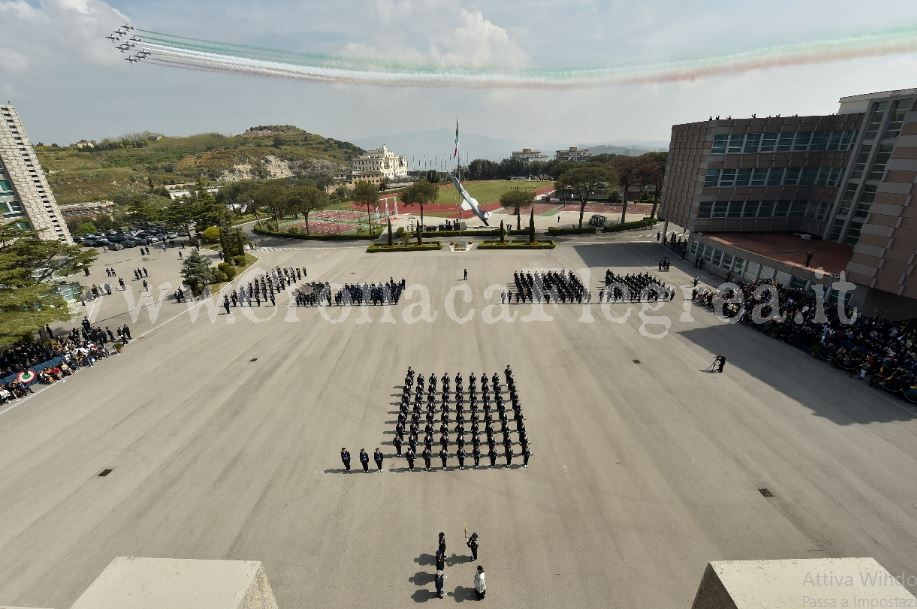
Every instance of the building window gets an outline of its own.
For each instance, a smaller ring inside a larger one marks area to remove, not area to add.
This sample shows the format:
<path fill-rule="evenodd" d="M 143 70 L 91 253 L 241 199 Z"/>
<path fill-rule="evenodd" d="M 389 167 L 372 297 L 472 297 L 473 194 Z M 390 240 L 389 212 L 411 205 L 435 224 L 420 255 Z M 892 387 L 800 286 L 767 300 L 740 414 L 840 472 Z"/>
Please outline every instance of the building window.
<path fill-rule="evenodd" d="M 807 151 L 811 140 L 812 132 L 797 132 L 795 137 L 793 146 L 792 151 Z"/>
<path fill-rule="evenodd" d="M 769 218 L 773 216 L 773 211 L 774 201 L 762 201 L 759 208 L 758 215 L 759 218 Z"/>
<path fill-rule="evenodd" d="M 859 238 L 862 226 L 862 224 L 855 222 L 851 222 L 848 228 L 847 233 L 844 239 L 844 243 L 851 245 L 855 245 Z"/>
<path fill-rule="evenodd" d="M 743 201 L 730 201 L 729 204 L 727 215 L 728 218 L 738 218 L 742 216 Z"/>
<path fill-rule="evenodd" d="M 743 151 L 745 153 L 757 153 L 759 145 L 761 140 L 762 134 L 757 133 L 755 134 L 747 134 L 745 139 Z"/>
<path fill-rule="evenodd" d="M 728 134 L 718 134 L 714 136 L 713 145 L 711 151 L 712 154 L 722 154 L 726 152 L 726 148 L 728 139 Z"/>
<path fill-rule="evenodd" d="M 727 216 L 728 202 L 724 201 L 718 201 L 714 203 L 712 218 L 724 218 Z"/>
<path fill-rule="evenodd" d="M 872 149 L 872 144 L 863 144 L 860 148 L 851 176 L 852 179 L 859 179 L 863 174 L 870 154 Z"/>
<path fill-rule="evenodd" d="M 733 260 L 733 255 L 725 252 L 724 251 L 723 255 L 721 267 L 725 270 L 730 270 L 732 266 Z"/>
<path fill-rule="evenodd" d="M 750 185 L 753 186 L 763 186 L 766 182 L 768 172 L 768 168 L 755 168 L 752 173 Z"/>
<path fill-rule="evenodd" d="M 799 180 L 799 185 L 813 185 L 816 181 L 820 168 L 816 167 L 806 167 L 802 169 Z"/>
<path fill-rule="evenodd" d="M 705 176 L 704 187 L 716 187 L 719 179 L 720 170 L 716 169 L 707 169 Z"/>
<path fill-rule="evenodd" d="M 811 151 L 826 151 L 827 145 L 829 134 L 828 132 L 815 132 L 812 137 L 810 148 Z"/>
<path fill-rule="evenodd" d="M 787 200 L 781 200 L 776 203 L 774 214 L 774 217 L 787 217 L 789 213 L 791 202 Z"/>
<path fill-rule="evenodd" d="M 745 134 L 734 134 L 736 133 L 730 135 L 727 150 L 728 153 L 737 153 L 742 152 L 743 146 L 744 144 Z"/>
<path fill-rule="evenodd" d="M 732 269 L 734 274 L 740 276 L 744 273 L 745 267 L 745 260 L 736 256 L 734 264 Z"/>
<path fill-rule="evenodd" d="M 768 152 L 773 152 L 775 148 L 778 137 L 778 133 L 765 133 L 762 138 L 759 150 L 763 153 Z"/>
<path fill-rule="evenodd" d="M 752 170 L 751 168 L 739 168 L 736 175 L 735 186 L 738 187 L 744 186 L 748 186 L 751 178 Z"/>
<path fill-rule="evenodd" d="M 806 214 L 806 210 L 808 206 L 808 202 L 803 200 L 797 200 L 793 201 L 790 208 L 789 217 L 802 217 Z"/>
<path fill-rule="evenodd" d="M 872 108 L 868 115 L 864 139 L 869 140 L 875 139 L 878 133 L 878 130 L 884 117 L 888 104 L 888 100 L 874 103 Z"/>
<path fill-rule="evenodd" d="M 711 259 L 711 263 L 715 266 L 719 266 L 721 262 L 723 252 L 718 249 L 714 249 Z"/>
<path fill-rule="evenodd" d="M 887 163 L 893 151 L 894 145 L 889 143 L 890 144 L 881 144 L 876 154 L 873 164 L 867 177 L 867 180 L 882 180 L 884 176 Z"/>
<path fill-rule="evenodd" d="M 692 240 L 689 244 L 689 251 L 692 255 L 696 253 L 697 249 L 697 242 Z"/>
<path fill-rule="evenodd" d="M 758 201 L 745 201 L 744 206 L 742 217 L 747 218 L 752 218 L 756 217 L 758 211 L 759 203 Z"/>
<path fill-rule="evenodd" d="M 735 182 L 736 173 L 736 169 L 722 169 L 720 176 L 720 180 L 719 187 L 732 187 Z"/>
<path fill-rule="evenodd" d="M 782 184 L 785 168 L 779 168 L 775 167 L 770 169 L 767 179 L 767 186 L 778 186 Z"/>
<path fill-rule="evenodd" d="M 829 240 L 838 240 L 846 218 L 841 217 L 837 217 L 835 220 L 829 233 Z"/>
<path fill-rule="evenodd" d="M 700 219 L 710 218 L 712 210 L 713 203 L 709 201 L 701 202 L 700 201 L 698 213 L 697 217 Z"/>
<path fill-rule="evenodd" d="M 796 167 L 794 168 L 787 168 L 783 180 L 783 185 L 796 185 L 798 181 L 799 177 L 801 173 L 801 168 Z"/>
<path fill-rule="evenodd" d="M 886 128 L 885 138 L 897 138 L 900 132 L 906 113 L 910 110 L 914 103 L 913 99 L 896 100 L 892 105 L 891 111 L 888 124 Z"/>

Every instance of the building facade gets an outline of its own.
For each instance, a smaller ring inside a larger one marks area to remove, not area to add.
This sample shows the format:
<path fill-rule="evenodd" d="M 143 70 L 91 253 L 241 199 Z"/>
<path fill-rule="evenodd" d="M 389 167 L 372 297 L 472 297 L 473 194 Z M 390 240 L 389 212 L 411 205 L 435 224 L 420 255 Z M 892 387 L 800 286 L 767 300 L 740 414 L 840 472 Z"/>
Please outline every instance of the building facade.
<path fill-rule="evenodd" d="M 384 146 L 370 151 L 352 160 L 352 173 L 356 176 L 367 174 L 381 174 L 388 179 L 403 178 L 407 177 L 409 166 L 407 157 L 397 155 L 389 150 Z"/>
<path fill-rule="evenodd" d="M 703 258 L 708 266 L 723 275 L 753 279 L 773 277 L 798 287 L 815 282 L 830 284 L 840 272 L 857 285 L 852 302 L 874 313 L 897 317 L 917 311 L 917 279 L 913 274 L 917 244 L 917 205 L 912 205 L 917 177 L 917 88 L 841 98 L 839 111 L 832 115 L 713 120 L 673 126 L 659 215 L 690 232 L 689 256 Z M 767 234 L 795 235 L 795 242 L 775 236 L 768 244 Z M 780 241 L 779 250 L 769 246 Z"/>
<path fill-rule="evenodd" d="M 4 223 L 11 223 L 34 230 L 43 240 L 58 240 L 73 244 L 72 238 L 30 141 L 13 106 L 0 104 L 0 210 Z"/>
<path fill-rule="evenodd" d="M 544 162 L 548 161 L 548 157 L 541 152 L 541 151 L 528 148 L 524 148 L 519 151 L 513 151 L 510 156 L 514 160 L 520 160 L 527 163 L 530 162 Z"/>
<path fill-rule="evenodd" d="M 592 156 L 589 149 L 580 149 L 576 146 L 572 146 L 565 150 L 556 150 L 555 155 L 555 161 L 577 162 L 587 160 Z"/>

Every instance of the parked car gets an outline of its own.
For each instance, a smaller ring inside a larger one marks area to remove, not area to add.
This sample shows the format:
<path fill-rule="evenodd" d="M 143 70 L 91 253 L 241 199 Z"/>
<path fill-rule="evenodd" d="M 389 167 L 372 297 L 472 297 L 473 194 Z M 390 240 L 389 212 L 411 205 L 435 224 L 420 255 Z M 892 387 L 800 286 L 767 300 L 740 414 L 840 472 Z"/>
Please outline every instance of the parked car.
<path fill-rule="evenodd" d="M 122 244 L 117 242 L 113 242 L 108 245 L 108 249 L 112 251 L 119 251 L 124 249 L 123 245 Z"/>
<path fill-rule="evenodd" d="M 588 223 L 592 226 L 601 228 L 606 226 L 607 222 L 607 218 L 605 216 L 597 214 L 593 214 L 590 218 Z"/>
<path fill-rule="evenodd" d="M 125 248 L 132 248 L 137 246 L 138 242 L 133 239 L 129 238 L 125 238 L 121 243 L 124 249 Z"/>

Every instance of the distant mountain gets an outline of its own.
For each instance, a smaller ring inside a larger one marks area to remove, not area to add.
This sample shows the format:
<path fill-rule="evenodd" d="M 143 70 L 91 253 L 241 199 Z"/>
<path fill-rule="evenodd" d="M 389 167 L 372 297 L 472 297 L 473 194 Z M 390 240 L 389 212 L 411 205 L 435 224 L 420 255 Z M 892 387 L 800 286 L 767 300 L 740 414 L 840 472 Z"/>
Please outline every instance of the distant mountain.
<path fill-rule="evenodd" d="M 581 148 L 587 148 L 594 154 L 609 154 L 633 156 L 638 156 L 647 152 L 668 151 L 668 142 L 654 141 L 642 141 L 640 142 L 623 142 L 615 144 L 604 144 L 582 145 Z"/>
<path fill-rule="evenodd" d="M 417 162 L 425 159 L 431 162 L 450 158 L 453 152 L 455 133 L 451 127 L 433 130 L 404 133 L 353 139 L 355 144 L 365 149 L 375 148 L 384 145 L 397 154 L 413 158 L 412 168 L 418 167 Z M 470 133 L 460 132 L 460 145 L 463 162 L 467 154 L 469 159 L 479 158 L 498 161 L 509 157 L 512 151 L 521 149 L 524 145 L 519 142 Z"/>

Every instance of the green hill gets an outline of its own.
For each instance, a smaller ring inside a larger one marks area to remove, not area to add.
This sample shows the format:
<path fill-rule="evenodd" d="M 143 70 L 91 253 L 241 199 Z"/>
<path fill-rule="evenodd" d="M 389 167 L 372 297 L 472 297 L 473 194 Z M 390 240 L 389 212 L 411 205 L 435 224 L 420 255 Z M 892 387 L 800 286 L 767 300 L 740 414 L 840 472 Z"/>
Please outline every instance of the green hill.
<path fill-rule="evenodd" d="M 192 182 L 214 183 L 248 179 L 329 174 L 349 165 L 351 159 L 363 151 L 350 143 L 322 137 L 291 126 L 257 126 L 239 135 L 203 134 L 186 137 L 171 137 L 150 133 L 137 134 L 99 142 L 93 147 L 79 147 L 36 146 L 36 151 L 58 201 L 62 204 L 101 200 L 121 200 L 132 195 L 160 189 L 165 185 Z"/>

